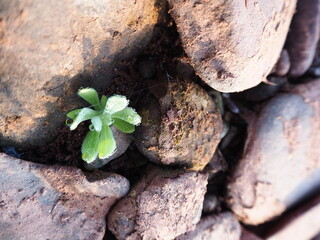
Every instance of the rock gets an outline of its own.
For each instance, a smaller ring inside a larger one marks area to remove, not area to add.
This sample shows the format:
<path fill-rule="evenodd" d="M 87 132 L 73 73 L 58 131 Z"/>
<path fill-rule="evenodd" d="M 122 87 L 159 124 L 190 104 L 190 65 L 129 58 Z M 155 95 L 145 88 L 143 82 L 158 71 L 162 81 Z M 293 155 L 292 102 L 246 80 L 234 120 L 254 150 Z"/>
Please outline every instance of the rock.
<path fill-rule="evenodd" d="M 283 77 L 284 76 L 289 72 L 290 66 L 290 57 L 288 51 L 285 49 L 283 49 L 276 65 L 275 66 L 273 73 L 274 74 L 277 76 Z"/>
<path fill-rule="evenodd" d="M 318 235 L 320 230 L 320 198 L 318 195 L 318 201 L 313 206 L 306 210 L 294 219 L 293 219 L 282 229 L 266 239 L 269 240 L 288 240 L 286 239 L 295 240 L 307 240 L 312 239 Z"/>
<path fill-rule="evenodd" d="M 221 152 L 217 149 L 217 150 L 214 154 L 214 155 L 210 161 L 206 166 L 204 170 L 209 174 L 209 179 L 211 179 L 217 172 L 222 171 L 226 171 L 228 168 L 228 164 Z"/>
<path fill-rule="evenodd" d="M 258 102 L 263 101 L 276 95 L 276 94 L 280 89 L 283 86 L 287 83 L 287 79 L 286 78 L 278 77 L 268 77 L 268 81 L 266 84 L 265 82 L 261 83 L 255 87 L 242 92 L 237 94 L 238 95 L 243 98 L 249 101 Z"/>
<path fill-rule="evenodd" d="M 52 240 L 69 239 L 102 239 L 104 235 L 106 225 L 105 221 L 105 217 L 109 210 L 116 200 L 124 196 L 129 191 L 129 184 L 128 180 L 121 176 L 116 174 L 107 174 L 104 179 L 93 181 L 89 181 L 80 170 L 70 167 L 48 166 L 28 162 L 11 157 L 4 154 L 0 154 L 0 168 L 1 172 L 0 179 L 0 239 L 48 239 Z"/>
<path fill-rule="evenodd" d="M 233 212 L 237 215 L 240 220 L 247 224 L 261 224 L 281 214 L 286 209 L 296 203 L 306 194 L 319 184 L 320 162 L 319 156 L 320 152 L 318 145 L 320 141 L 320 79 L 307 84 L 299 85 L 289 93 L 278 95 L 269 101 L 261 110 L 258 116 L 249 118 L 248 127 L 248 136 L 243 156 L 231 177 L 228 186 L 228 203 Z"/>
<path fill-rule="evenodd" d="M 241 232 L 241 228 L 239 223 L 235 217 L 229 212 L 225 212 L 215 216 L 209 216 L 201 219 L 201 221 L 197 224 L 196 229 L 183 235 L 179 236 L 176 240 L 218 240 L 222 239 L 233 240 L 240 240 Z"/>
<path fill-rule="evenodd" d="M 136 54 L 149 42 L 156 24 L 161 16 L 164 1 L 152 0 L 91 1 L 87 0 L 68 1 L 40 0 L 31 1 L 25 0 L 2 0 L 0 10 L 0 108 L 0 146 L 12 146 L 26 149 L 41 145 L 53 139 L 57 133 L 56 128 L 64 123 L 66 113 L 74 108 L 83 106 L 76 93 L 80 87 L 95 87 L 99 92 L 112 83 L 111 79 L 115 76 L 114 69 L 120 61 Z"/>
<path fill-rule="evenodd" d="M 219 203 L 219 201 L 216 195 L 208 193 L 207 193 L 204 198 L 203 207 L 203 213 L 209 213 L 214 211 L 218 205 Z"/>
<path fill-rule="evenodd" d="M 255 235 L 254 233 L 250 232 L 244 228 L 242 228 L 241 239 L 242 240 L 263 240 L 263 239 Z"/>
<path fill-rule="evenodd" d="M 172 170 L 154 166 L 148 169 L 146 174 L 138 184 L 132 188 L 129 194 L 117 203 L 111 212 L 108 217 L 108 227 L 118 239 L 160 239 L 173 239 L 183 233 L 192 230 L 200 219 L 202 208 L 202 204 L 206 190 L 207 179 L 207 175 L 195 172 L 186 172 L 182 170 Z"/>
<path fill-rule="evenodd" d="M 296 1 L 275 0 L 259 2 L 253 1 L 235 1 L 231 0 L 223 1 L 215 1 L 207 0 L 197 1 L 169 0 L 170 13 L 177 25 L 177 29 L 180 34 L 183 46 L 191 64 L 200 78 L 213 88 L 222 92 L 233 92 L 248 89 L 264 81 L 277 61 L 284 44 L 292 17 L 295 11 Z"/>
<path fill-rule="evenodd" d="M 84 165 L 87 170 L 92 170 L 97 169 L 102 167 L 112 160 L 119 157 L 123 154 L 124 154 L 130 145 L 130 144 L 132 141 L 132 139 L 130 135 L 122 132 L 118 130 L 114 127 L 113 126 L 111 127 L 116 143 L 117 147 L 116 151 L 113 155 L 108 158 L 104 159 L 99 159 L 99 158 L 94 161 L 90 163 L 88 163 L 84 162 Z"/>
<path fill-rule="evenodd" d="M 319 40 L 320 28 L 320 0 L 298 0 L 297 9 L 296 13 L 293 18 L 288 35 L 287 40 L 286 47 L 290 56 L 291 66 L 289 73 L 290 77 L 298 77 L 304 74 L 308 69 L 311 65 L 316 52 L 317 44 Z"/>
<path fill-rule="evenodd" d="M 202 170 L 214 155 L 216 148 L 219 143 L 223 125 L 221 117 L 220 111 L 214 101 L 204 90 L 187 78 L 165 80 L 160 79 L 158 83 L 163 80 L 163 89 L 158 88 L 153 90 L 154 96 L 151 96 L 144 101 L 144 104 L 138 111 L 142 118 L 142 124 L 136 129 L 135 136 L 135 143 L 140 151 L 152 161 L 158 164 L 183 166 L 195 170 Z"/>
<path fill-rule="evenodd" d="M 318 233 L 318 235 L 311 239 L 314 240 L 320 240 L 320 233 Z"/>

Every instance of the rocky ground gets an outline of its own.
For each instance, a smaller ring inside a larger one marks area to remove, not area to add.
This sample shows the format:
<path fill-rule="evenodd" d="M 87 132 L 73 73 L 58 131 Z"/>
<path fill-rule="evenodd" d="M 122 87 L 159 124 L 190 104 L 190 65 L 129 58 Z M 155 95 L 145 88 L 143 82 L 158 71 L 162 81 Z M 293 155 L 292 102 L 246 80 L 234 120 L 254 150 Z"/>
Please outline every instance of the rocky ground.
<path fill-rule="evenodd" d="M 281 239 L 315 240 L 320 238 L 320 151 L 320 57 L 319 44 L 320 0 L 223 1 L 141 0 L 93 2 L 89 1 L 49 1 L 5 0 L 0 3 L 0 150 L 0 184 L 0 239 L 51 239 L 92 240 L 96 239 L 163 240 L 223 239 L 238 240 Z M 142 122 L 133 134 L 123 134 L 112 128 L 118 147 L 116 154 L 109 158 L 88 164 L 82 161 L 80 149 L 89 125 L 84 123 L 71 132 L 64 123 L 66 112 L 85 104 L 75 95 L 80 86 L 96 88 L 100 94 L 110 95 L 121 94 L 130 98 L 130 106 L 134 107 L 142 117 Z"/>

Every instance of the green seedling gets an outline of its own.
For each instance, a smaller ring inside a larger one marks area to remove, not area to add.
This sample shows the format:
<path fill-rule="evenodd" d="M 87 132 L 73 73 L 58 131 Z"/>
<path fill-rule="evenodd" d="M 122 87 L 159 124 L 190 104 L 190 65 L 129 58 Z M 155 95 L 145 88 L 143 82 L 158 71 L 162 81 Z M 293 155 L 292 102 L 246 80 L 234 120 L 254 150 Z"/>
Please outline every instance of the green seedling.
<path fill-rule="evenodd" d="M 99 99 L 97 91 L 92 88 L 85 88 L 78 91 L 78 95 L 88 102 L 92 106 L 79 109 L 75 109 L 67 114 L 68 119 L 66 123 L 70 128 L 72 130 L 76 129 L 79 124 L 84 121 L 90 120 L 91 124 L 89 127 L 89 131 L 86 136 L 82 145 L 81 151 L 83 160 L 89 163 L 98 158 L 103 159 L 110 157 L 115 153 L 117 146 L 111 128 L 112 125 L 123 133 L 130 133 L 134 132 L 136 126 L 141 123 L 141 118 L 133 108 L 128 107 L 129 101 L 125 96 L 115 95 L 108 98 L 104 95 Z"/>

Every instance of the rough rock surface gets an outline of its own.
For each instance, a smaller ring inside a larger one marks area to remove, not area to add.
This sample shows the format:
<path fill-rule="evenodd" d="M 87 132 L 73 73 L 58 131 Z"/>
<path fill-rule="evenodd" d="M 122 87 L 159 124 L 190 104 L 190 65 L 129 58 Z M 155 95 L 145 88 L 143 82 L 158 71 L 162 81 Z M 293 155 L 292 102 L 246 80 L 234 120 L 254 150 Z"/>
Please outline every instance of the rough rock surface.
<path fill-rule="evenodd" d="M 0 179 L 0 239 L 23 239 L 27 240 L 42 239 L 58 240 L 65 239 L 103 239 L 106 225 L 105 221 L 105 217 L 109 210 L 116 200 L 124 196 L 129 190 L 129 181 L 120 175 L 113 174 L 109 174 L 103 179 L 91 182 L 87 180 L 80 170 L 68 167 L 48 166 L 28 162 L 11 157 L 4 154 L 0 154 L 0 168 L 1 172 Z"/>
<path fill-rule="evenodd" d="M 217 146 L 220 140 L 223 125 L 220 112 L 217 106 L 211 97 L 200 87 L 188 79 L 172 79 L 167 83 L 167 88 L 165 93 L 148 101 L 149 103 L 139 112 L 142 117 L 142 122 L 135 132 L 135 142 L 139 150 L 155 163 L 169 165 L 178 165 L 196 170 L 202 170 L 213 157 Z"/>
<path fill-rule="evenodd" d="M 231 240 L 240 240 L 241 232 L 241 227 L 239 223 L 235 217 L 230 213 L 226 212 L 215 216 L 210 216 L 202 218 L 200 222 L 197 224 L 196 229 L 192 231 L 180 236 L 175 239 L 177 240 L 220 240 L 224 239 Z"/>
<path fill-rule="evenodd" d="M 112 160 L 119 157 L 123 154 L 125 153 L 129 146 L 132 141 L 132 138 L 130 134 L 127 134 L 122 132 L 118 130 L 113 126 L 112 125 L 111 129 L 113 133 L 114 138 L 116 142 L 117 148 L 115 153 L 111 156 L 105 159 L 97 159 L 91 163 L 86 163 L 85 161 L 84 165 L 87 170 L 92 170 L 97 169 L 102 167 Z"/>
<path fill-rule="evenodd" d="M 32 1 L 26 0 L 2 0 L 0 4 L 0 122 L 0 145 L 10 145 L 27 148 L 42 144 L 54 138 L 56 127 L 64 123 L 66 113 L 76 107 L 83 106 L 75 94 L 80 86 L 86 87 L 91 86 L 101 90 L 111 83 L 111 80 L 114 76 L 114 68 L 119 61 L 135 54 L 147 44 L 152 35 L 153 29 L 159 18 L 163 3 L 161 0 L 127 0 L 115 1 L 111 0 L 101 1 L 77 0 L 56 1 L 52 0 L 45 1 L 39 0 Z"/>
<path fill-rule="evenodd" d="M 202 208 L 202 204 L 206 190 L 207 176 L 208 175 L 194 172 L 185 172 L 181 170 L 173 170 L 152 166 L 144 177 L 137 185 L 133 187 L 128 195 L 117 203 L 111 212 L 108 217 L 108 227 L 118 239 L 130 239 L 134 240 L 143 239 L 172 239 L 188 231 L 192 230 L 200 219 Z"/>
<path fill-rule="evenodd" d="M 320 149 L 318 145 L 320 141 L 320 79 L 306 84 L 297 86 L 290 93 L 284 94 L 280 94 L 269 101 L 262 109 L 257 117 L 253 117 L 249 120 L 248 131 L 248 137 L 243 156 L 232 175 L 228 188 L 228 201 L 231 208 L 240 220 L 248 224 L 259 224 L 269 220 L 278 215 L 298 201 L 304 195 L 320 184 L 320 158 L 319 160 Z"/>
<path fill-rule="evenodd" d="M 190 60 L 190 64 L 195 68 L 197 74 L 209 85 L 218 91 L 227 92 L 241 91 L 252 87 L 265 80 L 275 64 L 280 54 L 284 44 L 292 17 L 295 11 L 296 1 L 276 0 L 250 1 L 218 0 L 214 1 L 208 0 L 195 1 L 173 0 L 169 0 L 171 9 L 170 12 L 177 25 L 178 31 L 180 34 L 183 46 Z"/>

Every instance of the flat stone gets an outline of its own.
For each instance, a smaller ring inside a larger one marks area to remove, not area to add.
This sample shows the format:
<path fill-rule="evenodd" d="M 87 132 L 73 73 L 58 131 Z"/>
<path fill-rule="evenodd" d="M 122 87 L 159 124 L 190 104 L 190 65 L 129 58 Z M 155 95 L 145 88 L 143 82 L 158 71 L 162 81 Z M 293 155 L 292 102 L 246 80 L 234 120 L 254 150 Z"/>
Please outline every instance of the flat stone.
<path fill-rule="evenodd" d="M 233 92 L 246 90 L 264 81 L 276 63 L 283 47 L 288 31 L 290 23 L 296 7 L 296 1 L 277 0 L 259 1 L 239 1 L 229 0 L 225 1 L 219 0 L 214 1 L 208 0 L 195 1 L 173 0 L 169 0 L 170 12 L 175 22 L 182 41 L 182 44 L 191 64 L 200 78 L 213 88 L 222 92 Z"/>
<path fill-rule="evenodd" d="M 117 203 L 111 212 L 108 217 L 108 227 L 118 239 L 160 239 L 173 239 L 183 233 L 192 230 L 200 219 L 202 210 L 202 205 L 207 183 L 207 174 L 203 174 L 195 172 L 186 172 L 182 170 L 172 170 L 154 166 L 148 168 L 146 174 L 137 185 L 132 188 L 129 194 Z"/>
<path fill-rule="evenodd" d="M 177 240 L 218 240 L 222 239 L 233 240 L 240 240 L 241 232 L 241 227 L 239 223 L 232 213 L 228 212 L 224 212 L 217 215 L 213 215 L 202 218 L 198 224 L 197 223 L 196 229 L 180 236 L 175 239 Z"/>
<path fill-rule="evenodd" d="M 110 208 L 116 200 L 124 196 L 129 191 L 129 184 L 128 180 L 121 176 L 116 174 L 106 174 L 103 179 L 94 181 L 89 181 L 81 171 L 72 167 L 48 166 L 28 162 L 11 157 L 4 154 L 0 154 L 0 168 L 1 172 L 0 179 L 0 239 L 24 239 L 28 240 L 41 239 L 59 240 L 64 239 L 103 239 L 106 225 L 105 218 Z"/>
<path fill-rule="evenodd" d="M 320 149 L 318 145 L 320 141 L 320 79 L 295 87 L 290 93 L 280 94 L 267 102 L 256 117 L 250 117 L 248 121 L 248 136 L 243 156 L 231 177 L 228 186 L 228 202 L 230 207 L 240 220 L 248 224 L 261 224 L 281 214 L 288 208 L 296 203 L 318 185 L 320 184 Z"/>
<path fill-rule="evenodd" d="M 151 38 L 155 26 L 163 12 L 164 1 L 152 0 L 91 1 L 87 0 L 63 1 L 47 0 L 49 1 L 35 0 L 31 2 L 27 0 L 2 0 L 0 10 L 0 108 L 0 146 L 11 146 L 25 149 L 41 145 L 53 139 L 57 133 L 56 128 L 65 122 L 65 114 L 75 108 L 86 106 L 76 93 L 80 87 L 93 87 L 101 91 L 111 84 L 115 75 L 114 70 L 121 60 L 134 56 L 144 48 Z"/>

